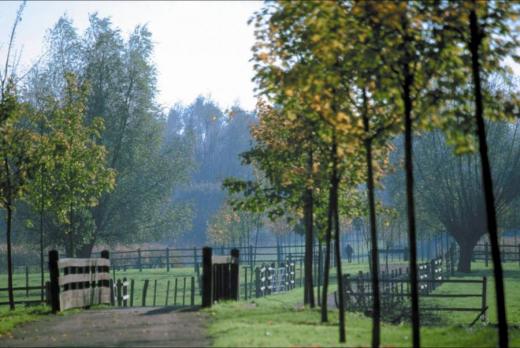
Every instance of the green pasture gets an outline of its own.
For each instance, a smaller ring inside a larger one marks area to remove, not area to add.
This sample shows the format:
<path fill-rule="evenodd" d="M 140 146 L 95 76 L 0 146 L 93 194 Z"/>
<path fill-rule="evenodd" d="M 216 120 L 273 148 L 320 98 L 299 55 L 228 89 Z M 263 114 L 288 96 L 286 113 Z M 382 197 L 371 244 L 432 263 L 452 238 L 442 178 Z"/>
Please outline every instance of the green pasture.
<path fill-rule="evenodd" d="M 321 324 L 319 309 L 309 309 L 302 306 L 303 289 L 297 289 L 287 293 L 246 301 L 220 303 L 207 310 L 211 319 L 208 331 L 213 338 L 213 346 L 264 346 L 268 347 L 285 346 L 338 346 L 337 310 L 333 308 L 329 309 L 329 323 Z M 488 347 L 497 345 L 494 287 L 491 268 L 487 268 L 481 263 L 473 263 L 473 272 L 469 275 L 459 274 L 450 279 L 477 279 L 483 276 L 488 276 L 488 323 L 478 321 L 472 328 L 468 325 L 475 317 L 477 313 L 455 312 L 444 312 L 422 313 L 423 319 L 421 329 L 422 345 L 429 347 Z M 506 289 L 506 301 L 510 326 L 510 338 L 511 346 L 520 346 L 520 274 L 520 270 L 517 264 L 504 264 Z M 359 313 L 347 312 L 346 319 L 347 342 L 345 346 L 370 346 L 371 318 Z M 397 324 L 382 323 L 382 346 L 411 346 L 411 330 L 409 322 L 405 321 Z M 444 299 L 421 299 L 420 305 L 455 306 L 479 307 L 480 299 L 473 298 L 463 299 L 456 298 Z M 443 284 L 434 293 L 478 293 L 480 290 L 476 284 Z M 336 285 L 331 285 L 330 292 L 335 291 Z"/>

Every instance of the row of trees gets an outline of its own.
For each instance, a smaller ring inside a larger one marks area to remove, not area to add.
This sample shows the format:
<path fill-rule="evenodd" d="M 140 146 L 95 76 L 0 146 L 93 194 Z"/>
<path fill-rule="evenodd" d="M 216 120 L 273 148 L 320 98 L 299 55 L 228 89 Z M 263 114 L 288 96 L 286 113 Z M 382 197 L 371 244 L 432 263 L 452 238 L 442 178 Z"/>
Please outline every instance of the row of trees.
<path fill-rule="evenodd" d="M 304 301 L 312 307 L 314 303 L 312 276 L 312 244 L 316 235 L 325 242 L 326 250 L 322 310 L 322 321 L 327 321 L 327 292 L 331 240 L 335 238 L 339 303 L 339 326 L 340 342 L 345 342 L 343 287 L 341 274 L 339 230 L 340 214 L 347 219 L 367 213 L 370 229 L 372 282 L 374 291 L 372 346 L 380 346 L 380 311 L 377 207 L 375 189 L 389 168 L 389 157 L 395 137 L 402 134 L 404 159 L 405 203 L 410 255 L 413 345 L 420 346 L 416 239 L 416 208 L 414 191 L 413 136 L 416 132 L 438 130 L 457 156 L 478 150 L 478 168 L 483 190 L 486 227 L 480 225 L 478 237 L 488 231 L 493 258 L 500 344 L 507 348 L 508 340 L 502 272 L 498 248 L 496 208 L 484 117 L 497 121 L 511 119 L 518 111 L 518 97 L 510 68 L 503 64 L 506 58 L 514 58 L 518 42 L 511 22 L 519 10 L 515 4 L 500 2 L 389 2 L 337 1 L 339 2 L 269 3 L 253 17 L 257 42 L 253 49 L 259 97 L 258 124 L 251 131 L 256 142 L 253 149 L 243 155 L 244 162 L 253 164 L 261 173 L 256 180 L 247 181 L 230 179 L 224 184 L 236 196 L 232 203 L 237 210 L 266 211 L 273 217 L 283 215 L 287 209 L 305 225 L 306 240 Z M 450 221 L 437 217 L 463 246 L 464 236 L 457 236 Z M 428 169 L 420 166 L 426 172 L 422 177 L 421 189 L 430 186 Z M 504 133 L 510 132 L 510 126 L 501 124 Z M 429 195 L 430 200 L 441 198 Z"/>
<path fill-rule="evenodd" d="M 1 78 L 0 127 L 2 169 L 0 173 L 0 202 L 6 213 L 8 285 L 10 302 L 13 309 L 11 237 L 15 215 L 17 231 L 17 241 L 33 247 L 39 242 L 43 283 L 43 251 L 45 247 L 64 248 L 69 257 L 88 257 L 94 245 L 137 242 L 180 232 L 190 224 L 190 210 L 186 204 L 175 204 L 171 197 L 174 187 L 186 180 L 190 170 L 189 143 L 181 137 L 166 136 L 166 119 L 155 102 L 155 68 L 151 61 L 153 47 L 150 33 L 146 27 L 138 26 L 125 41 L 118 29 L 113 27 L 109 19 L 90 15 L 90 25 L 81 36 L 68 18 L 62 17 L 48 33 L 46 55 L 22 77 L 16 75 L 12 56 L 16 27 L 22 16 L 23 5 L 17 15 Z"/>
<path fill-rule="evenodd" d="M 210 233 L 208 228 L 221 213 L 227 216 L 225 204 L 226 193 L 222 188 L 222 180 L 226 177 L 233 175 L 240 178 L 247 179 L 253 175 L 250 167 L 241 165 L 238 154 L 248 149 L 251 143 L 251 138 L 249 134 L 249 126 L 256 122 L 254 113 L 245 111 L 237 105 L 225 110 L 209 98 L 200 96 L 190 105 L 175 105 L 169 112 L 166 131 L 169 138 L 177 138 L 189 144 L 189 149 L 186 153 L 192 164 L 188 180 L 185 185 L 178 187 L 173 195 L 175 201 L 184 202 L 191 206 L 193 214 L 191 228 L 187 228 L 184 234 L 178 237 L 176 242 L 188 245 L 202 245 L 207 241 L 222 243 L 222 238 L 216 238 L 215 229 Z"/>

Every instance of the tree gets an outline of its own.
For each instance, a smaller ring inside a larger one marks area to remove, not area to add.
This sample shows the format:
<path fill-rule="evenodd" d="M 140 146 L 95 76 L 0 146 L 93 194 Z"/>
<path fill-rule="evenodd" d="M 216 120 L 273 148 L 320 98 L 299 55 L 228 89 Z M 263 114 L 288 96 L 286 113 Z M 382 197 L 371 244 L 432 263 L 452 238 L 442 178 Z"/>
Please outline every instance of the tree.
<path fill-rule="evenodd" d="M 8 289 L 9 305 L 11 310 L 15 309 L 13 287 L 12 247 L 11 242 L 13 209 L 16 201 L 21 197 L 26 189 L 27 182 L 35 170 L 33 155 L 36 137 L 27 126 L 32 115 L 27 105 L 20 103 L 16 92 L 15 75 L 10 62 L 17 25 L 21 18 L 25 3 L 19 7 L 12 29 L 3 71 L 0 77 L 0 157 L 1 161 L 0 180 L 0 207 L 6 210 L 6 234 L 7 256 Z"/>
<path fill-rule="evenodd" d="M 241 194 L 237 199 L 231 200 L 236 209 L 244 209 L 260 212 L 266 212 L 271 219 L 275 220 L 289 211 L 303 220 L 305 232 L 305 274 L 304 303 L 314 307 L 314 294 L 312 280 L 312 258 L 314 199 L 315 178 L 319 171 L 315 165 L 315 157 L 318 153 L 316 147 L 309 141 L 312 130 L 308 123 L 287 122 L 283 117 L 284 110 L 272 107 L 261 101 L 258 106 L 258 124 L 251 128 L 252 134 L 256 145 L 249 151 L 242 155 L 246 164 L 251 164 L 264 175 L 259 180 L 249 181 L 226 179 L 224 186 L 233 194 Z"/>
<path fill-rule="evenodd" d="M 193 210 L 192 225 L 191 229 L 186 229 L 185 233 L 179 238 L 179 242 L 192 245 L 201 245 L 207 238 L 206 229 L 213 216 L 226 199 L 226 194 L 222 187 L 222 182 L 225 177 L 232 176 L 246 180 L 252 177 L 251 167 L 241 164 L 239 154 L 247 150 L 251 144 L 251 138 L 248 128 L 256 122 L 255 115 L 242 109 L 238 106 L 234 106 L 228 110 L 223 110 L 210 98 L 198 97 L 193 103 L 187 106 L 178 105 L 171 109 L 168 117 L 167 132 L 187 142 L 191 149 L 186 152 L 193 165 L 190 169 L 188 182 L 175 190 L 173 196 L 176 200 L 190 204 Z"/>
<path fill-rule="evenodd" d="M 476 244 L 487 232 L 485 220 L 485 206 L 482 188 L 482 179 L 478 170 L 480 160 L 476 154 L 454 155 L 451 147 L 445 143 L 444 138 L 440 132 L 436 131 L 422 135 L 416 141 L 414 146 L 416 150 L 415 164 L 417 171 L 417 185 L 418 207 L 430 224 L 439 223 L 454 237 L 460 247 L 458 271 L 463 272 L 470 272 L 472 253 Z M 513 204 L 518 200 L 520 194 L 518 190 L 520 177 L 517 175 L 520 171 L 518 135 L 519 123 L 512 125 L 506 123 L 487 123 L 487 135 L 490 161 L 493 165 L 492 170 L 493 177 L 496 178 L 494 188 L 499 226 L 503 228 L 507 226 Z"/>
<path fill-rule="evenodd" d="M 77 241 L 76 255 L 89 256 L 95 243 L 136 242 L 167 237 L 172 238 L 189 226 L 190 210 L 188 204 L 178 204 L 172 200 L 173 188 L 187 180 L 191 164 L 188 156 L 190 144 L 182 137 L 166 134 L 166 121 L 156 102 L 155 68 L 151 61 L 153 46 L 150 33 L 145 26 L 137 26 L 127 40 L 123 40 L 121 33 L 110 21 L 95 14 L 90 16 L 90 24 L 85 33 L 79 35 L 70 20 L 65 17 L 61 18 L 48 34 L 48 56 L 33 73 L 25 95 L 28 101 L 35 105 L 45 102 L 49 94 L 60 100 L 64 97 L 64 88 L 67 84 L 64 73 L 74 72 L 81 84 L 88 82 L 90 87 L 86 99 L 85 125 L 95 128 L 98 117 L 102 117 L 104 130 L 100 135 L 99 142 L 106 150 L 107 165 L 117 172 L 116 185 L 114 191 L 101 196 L 97 205 L 77 212 L 74 219 L 76 227 L 83 238 Z M 48 219 L 47 244 L 61 243 L 65 232 L 57 219 Z"/>
<path fill-rule="evenodd" d="M 268 5 L 256 14 L 257 42 L 253 50 L 256 66 L 259 89 L 271 102 L 282 110 L 288 124 L 305 122 L 311 124 L 328 165 L 323 171 L 328 178 L 328 183 L 322 183 L 329 193 L 326 241 L 325 272 L 322 307 L 322 322 L 327 320 L 326 304 L 330 261 L 330 243 L 334 231 L 340 314 L 339 333 L 341 342 L 345 342 L 344 313 L 344 305 L 340 256 L 339 211 L 339 193 L 343 185 L 349 193 L 362 177 L 359 158 L 357 151 L 360 129 L 358 120 L 348 117 L 349 112 L 345 96 L 347 91 L 341 83 L 343 43 L 347 41 L 345 36 L 344 23 L 348 17 L 344 15 L 343 8 L 336 3 L 326 2 L 307 2 L 303 4 L 288 3 Z"/>
<path fill-rule="evenodd" d="M 101 119 L 94 119 L 90 126 L 86 125 L 86 113 L 85 108 L 88 86 L 78 84 L 74 75 L 67 74 L 63 100 L 55 100 L 51 101 L 48 129 L 50 129 L 48 136 L 50 140 L 46 147 L 47 151 L 41 153 L 45 167 L 45 177 L 36 177 L 32 186 L 33 197 L 36 198 L 32 205 L 43 205 L 54 213 L 59 222 L 67 226 L 65 233 L 65 248 L 69 257 L 75 257 L 79 248 L 76 243 L 84 238 L 87 231 L 78 231 L 76 220 L 80 213 L 86 209 L 97 205 L 99 197 L 105 192 L 113 190 L 115 181 L 115 172 L 106 166 L 106 148 L 97 143 L 103 130 L 103 123 Z M 45 202 L 44 197 L 38 197 L 41 193 L 41 186 L 44 180 L 48 183 L 48 193 L 44 196 L 49 197 L 50 201 Z"/>
<path fill-rule="evenodd" d="M 488 28 L 482 26 L 479 22 L 478 10 L 483 11 L 493 10 L 491 5 L 484 4 L 483 8 L 478 8 L 476 1 L 472 1 L 472 6 L 469 12 L 469 26 L 470 38 L 468 47 L 471 54 L 471 61 L 474 93 L 476 130 L 479 146 L 482 179 L 486 206 L 486 217 L 492 256 L 497 307 L 497 313 L 499 328 L 499 345 L 508 348 L 508 331 L 503 280 L 503 275 L 498 241 L 497 220 L 492 176 L 488 153 L 488 147 L 486 139 L 486 130 L 484 120 L 484 106 L 481 82 L 481 70 L 480 55 L 482 47 L 482 43 L 485 33 Z M 494 13 L 498 18 L 494 24 L 500 28 L 508 25 L 507 22 L 511 17 L 506 13 L 510 8 L 498 6 L 499 10 Z M 518 47 L 518 40 L 514 38 L 512 42 Z M 500 40 L 495 36 L 495 40 Z"/>
<path fill-rule="evenodd" d="M 235 211 L 226 202 L 213 217 L 207 229 L 208 238 L 211 243 L 215 245 L 246 246 L 251 245 L 251 241 L 253 230 L 259 226 L 261 215 L 245 211 Z"/>
<path fill-rule="evenodd" d="M 27 182 L 34 173 L 36 169 L 34 158 L 36 135 L 29 129 L 25 126 L 28 122 L 30 115 L 27 106 L 18 102 L 15 92 L 15 88 L 14 84 L 11 80 L 6 83 L 1 92 L 0 107 L 0 156 L 2 163 L 2 169 L 0 172 L 0 206 L 6 210 L 6 228 L 7 262 L 9 302 L 11 310 L 15 308 L 13 292 L 11 241 L 13 211 L 16 200 L 22 196 L 27 188 Z"/>

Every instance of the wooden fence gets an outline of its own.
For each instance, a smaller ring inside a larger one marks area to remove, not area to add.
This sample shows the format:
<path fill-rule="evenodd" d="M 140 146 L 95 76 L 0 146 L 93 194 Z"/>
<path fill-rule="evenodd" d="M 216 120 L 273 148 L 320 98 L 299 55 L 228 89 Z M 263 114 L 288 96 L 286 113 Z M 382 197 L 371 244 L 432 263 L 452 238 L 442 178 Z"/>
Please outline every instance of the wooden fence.
<path fill-rule="evenodd" d="M 55 250 L 49 251 L 49 272 L 50 276 L 49 291 L 50 296 L 49 301 L 53 312 L 62 311 L 71 308 L 82 308 L 97 304 L 110 303 L 111 293 L 110 280 L 110 267 L 109 252 L 104 250 L 101 254 L 101 258 L 71 258 L 59 259 L 59 253 Z"/>
<path fill-rule="evenodd" d="M 208 247 L 203 247 L 203 263 L 202 286 L 202 307 L 210 307 L 215 301 L 226 300 L 239 300 L 239 265 L 240 255 L 238 249 L 231 249 L 229 256 L 212 256 L 212 248 Z"/>
<path fill-rule="evenodd" d="M 480 318 L 486 321 L 487 303 L 487 278 L 477 279 L 448 279 L 452 274 L 455 264 L 453 251 L 448 251 L 444 257 L 439 257 L 425 263 L 418 263 L 419 292 L 420 298 L 479 298 L 478 306 L 469 307 L 451 306 L 421 306 L 419 311 L 444 311 L 467 312 L 476 312 L 477 315 L 471 326 Z M 393 309 L 400 307 L 407 306 L 411 297 L 409 268 L 397 268 L 388 273 L 382 272 L 380 276 L 380 287 L 381 305 L 383 310 L 389 312 Z M 360 272 L 354 278 L 347 274 L 343 275 L 345 287 L 346 310 L 359 311 L 370 313 L 372 308 L 373 296 L 371 274 Z M 435 291 L 439 286 L 445 284 L 475 284 L 481 292 L 465 293 L 439 293 Z M 338 297 L 336 292 L 334 293 L 336 305 L 338 305 Z"/>
<path fill-rule="evenodd" d="M 502 244 L 499 246 L 500 250 L 501 262 L 517 262 L 520 267 L 520 244 L 516 245 L 512 244 Z M 490 248 L 488 242 L 481 244 L 477 244 L 473 252 L 472 259 L 474 261 L 484 261 L 486 267 L 488 267 L 492 257 Z"/>

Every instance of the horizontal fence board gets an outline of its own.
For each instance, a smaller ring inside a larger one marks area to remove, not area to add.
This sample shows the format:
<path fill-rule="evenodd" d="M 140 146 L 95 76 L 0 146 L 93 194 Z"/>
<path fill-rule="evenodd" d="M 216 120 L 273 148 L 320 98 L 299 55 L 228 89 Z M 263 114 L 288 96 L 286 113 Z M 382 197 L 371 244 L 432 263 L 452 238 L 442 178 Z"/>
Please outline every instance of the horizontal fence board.
<path fill-rule="evenodd" d="M 62 286 L 66 284 L 84 282 L 96 282 L 99 280 L 110 280 L 111 278 L 110 273 L 106 272 L 97 272 L 95 273 L 73 274 L 64 275 L 60 275 L 59 280 L 59 285 Z"/>
<path fill-rule="evenodd" d="M 473 312 L 481 312 L 482 310 L 482 308 L 469 308 L 449 307 L 420 307 L 420 310 L 423 311 L 446 311 Z"/>
<path fill-rule="evenodd" d="M 82 258 L 84 259 L 78 258 L 64 258 L 58 260 L 58 266 L 60 269 L 68 267 L 77 267 L 106 266 L 110 266 L 110 260 L 103 258 Z"/>
<path fill-rule="evenodd" d="M 14 301 L 14 304 L 24 304 L 28 305 L 35 304 L 45 303 L 45 301 L 37 300 L 21 300 L 19 301 Z M 8 302 L 0 302 L 0 306 L 7 305 L 8 305 L 11 303 L 7 301 Z"/>
<path fill-rule="evenodd" d="M 25 291 L 36 290 L 40 290 L 43 288 L 40 286 L 31 286 L 27 287 L 13 287 L 13 291 Z M 0 292 L 3 292 L 8 291 L 8 288 L 0 288 Z"/>

